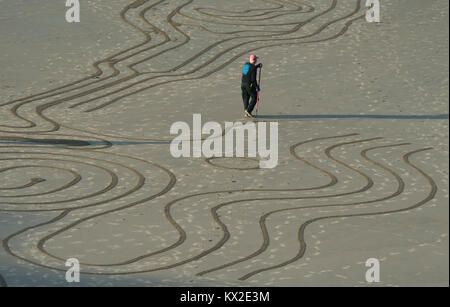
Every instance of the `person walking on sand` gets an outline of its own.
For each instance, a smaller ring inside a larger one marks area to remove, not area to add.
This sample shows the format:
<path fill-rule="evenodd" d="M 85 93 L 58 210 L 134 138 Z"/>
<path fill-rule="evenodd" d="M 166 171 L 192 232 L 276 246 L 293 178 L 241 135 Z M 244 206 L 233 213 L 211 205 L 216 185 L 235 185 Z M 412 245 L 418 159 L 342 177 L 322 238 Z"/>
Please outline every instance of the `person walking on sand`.
<path fill-rule="evenodd" d="M 257 68 L 262 68 L 262 64 L 255 65 L 259 57 L 253 54 L 250 57 L 249 62 L 246 62 L 243 68 L 242 73 L 242 79 L 241 83 L 242 97 L 244 105 L 244 113 L 245 117 L 253 117 L 252 112 L 257 102 L 257 92 L 261 90 L 257 81 Z"/>

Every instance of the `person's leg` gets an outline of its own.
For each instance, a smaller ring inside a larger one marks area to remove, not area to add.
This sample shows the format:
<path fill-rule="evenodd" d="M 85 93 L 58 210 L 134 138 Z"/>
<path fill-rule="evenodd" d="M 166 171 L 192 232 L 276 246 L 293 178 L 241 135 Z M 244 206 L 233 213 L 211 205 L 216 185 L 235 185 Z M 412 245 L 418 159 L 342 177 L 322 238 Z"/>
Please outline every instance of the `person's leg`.
<path fill-rule="evenodd" d="M 244 110 L 247 110 L 249 103 L 250 96 L 249 95 L 247 87 L 249 86 L 241 85 L 242 95 L 243 102 L 244 106 Z"/>
<path fill-rule="evenodd" d="M 256 104 L 257 100 L 257 94 L 256 90 L 251 90 L 250 93 L 250 102 L 247 109 L 248 113 L 250 113 L 251 114 Z"/>

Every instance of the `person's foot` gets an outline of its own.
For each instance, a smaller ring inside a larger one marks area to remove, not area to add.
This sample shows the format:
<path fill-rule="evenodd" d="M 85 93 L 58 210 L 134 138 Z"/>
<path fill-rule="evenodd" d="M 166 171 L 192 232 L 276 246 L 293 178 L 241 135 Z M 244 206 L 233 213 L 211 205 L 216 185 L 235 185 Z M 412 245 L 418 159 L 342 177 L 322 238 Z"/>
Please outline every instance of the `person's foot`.
<path fill-rule="evenodd" d="M 245 111 L 245 117 L 252 118 L 253 117 L 252 114 L 247 111 Z"/>

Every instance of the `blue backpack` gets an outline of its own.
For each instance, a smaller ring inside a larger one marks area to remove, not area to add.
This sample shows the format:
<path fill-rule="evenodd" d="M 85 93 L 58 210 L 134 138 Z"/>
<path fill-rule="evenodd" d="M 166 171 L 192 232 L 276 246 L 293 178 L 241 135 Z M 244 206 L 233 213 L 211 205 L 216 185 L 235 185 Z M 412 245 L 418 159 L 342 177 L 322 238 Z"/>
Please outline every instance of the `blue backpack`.
<path fill-rule="evenodd" d="M 245 64 L 243 68 L 243 72 L 241 72 L 245 75 L 247 75 L 249 71 L 250 67 L 251 66 L 247 63 L 248 64 Z"/>

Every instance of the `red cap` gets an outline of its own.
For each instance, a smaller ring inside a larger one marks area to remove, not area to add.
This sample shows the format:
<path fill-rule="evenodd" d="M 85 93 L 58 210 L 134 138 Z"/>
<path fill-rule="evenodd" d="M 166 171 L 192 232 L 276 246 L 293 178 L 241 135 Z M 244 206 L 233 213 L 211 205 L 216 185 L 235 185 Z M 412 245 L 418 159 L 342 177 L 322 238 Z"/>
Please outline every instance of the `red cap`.
<path fill-rule="evenodd" d="M 257 55 L 253 54 L 251 55 L 250 56 L 250 62 L 256 62 L 259 58 Z"/>

